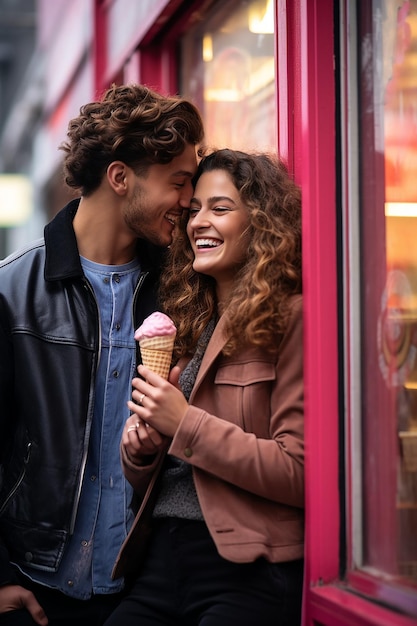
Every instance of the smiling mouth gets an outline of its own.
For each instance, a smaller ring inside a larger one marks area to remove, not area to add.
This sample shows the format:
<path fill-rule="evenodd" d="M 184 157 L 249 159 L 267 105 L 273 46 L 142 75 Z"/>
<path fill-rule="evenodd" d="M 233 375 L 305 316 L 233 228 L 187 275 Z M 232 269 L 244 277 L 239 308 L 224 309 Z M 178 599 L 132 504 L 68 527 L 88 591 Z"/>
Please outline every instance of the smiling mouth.
<path fill-rule="evenodd" d="M 178 223 L 179 217 L 180 219 L 181 214 L 175 213 L 167 213 L 166 215 L 165 213 L 165 218 L 174 226 Z"/>
<path fill-rule="evenodd" d="M 222 241 L 217 239 L 200 238 L 195 240 L 195 244 L 198 250 L 199 249 L 211 249 L 219 247 L 223 243 Z"/>

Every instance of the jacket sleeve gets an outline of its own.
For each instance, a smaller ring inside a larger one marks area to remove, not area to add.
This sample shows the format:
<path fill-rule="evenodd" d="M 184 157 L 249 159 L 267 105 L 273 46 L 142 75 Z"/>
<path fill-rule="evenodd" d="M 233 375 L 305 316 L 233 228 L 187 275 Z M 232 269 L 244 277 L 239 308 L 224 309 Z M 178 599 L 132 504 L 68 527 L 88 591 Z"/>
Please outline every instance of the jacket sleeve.
<path fill-rule="evenodd" d="M 122 443 L 121 446 L 121 459 L 123 471 L 127 480 L 132 486 L 136 494 L 141 499 L 145 493 L 154 473 L 160 467 L 161 461 L 161 457 L 165 455 L 164 449 L 157 454 L 150 464 L 146 465 L 140 465 L 136 464 L 129 458 Z"/>
<path fill-rule="evenodd" d="M 269 437 L 259 437 L 253 432 L 245 432 L 241 426 L 191 405 L 180 424 L 168 452 L 191 464 L 196 468 L 203 470 L 246 491 L 276 502 L 297 507 L 304 507 L 304 442 L 303 413 L 304 403 L 302 298 L 295 299 L 293 311 L 287 330 L 282 339 L 275 367 L 275 379 L 271 385 L 270 407 L 259 407 L 259 411 L 269 411 Z M 218 407 L 222 404 L 221 392 L 211 389 L 211 395 L 218 398 Z"/>

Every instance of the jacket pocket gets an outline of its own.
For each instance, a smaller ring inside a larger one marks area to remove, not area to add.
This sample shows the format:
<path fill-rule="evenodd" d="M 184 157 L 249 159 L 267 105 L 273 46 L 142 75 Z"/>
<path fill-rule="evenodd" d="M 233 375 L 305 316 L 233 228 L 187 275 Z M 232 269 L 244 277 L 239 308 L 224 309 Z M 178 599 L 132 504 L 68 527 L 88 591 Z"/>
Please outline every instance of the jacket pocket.
<path fill-rule="evenodd" d="M 32 443 L 28 442 L 26 445 L 25 455 L 24 456 L 22 465 L 19 474 L 16 479 L 12 486 L 8 491 L 4 497 L 2 497 L 2 501 L 0 507 L 0 518 L 18 490 L 25 476 L 26 472 L 26 468 L 29 462 L 30 458 Z"/>
<path fill-rule="evenodd" d="M 246 361 L 221 364 L 218 369 L 215 378 L 215 384 L 228 384 L 241 386 L 245 386 L 257 383 L 275 380 L 275 368 L 274 363 L 269 361 L 260 360 L 258 361 Z"/>
<path fill-rule="evenodd" d="M 254 432 L 258 437 L 269 438 L 269 427 L 271 411 L 270 407 L 271 387 L 276 378 L 275 367 L 273 361 L 257 360 L 252 360 L 220 364 L 215 377 L 215 382 L 221 401 L 218 405 L 225 409 L 224 418 L 238 424 L 247 432 Z"/>

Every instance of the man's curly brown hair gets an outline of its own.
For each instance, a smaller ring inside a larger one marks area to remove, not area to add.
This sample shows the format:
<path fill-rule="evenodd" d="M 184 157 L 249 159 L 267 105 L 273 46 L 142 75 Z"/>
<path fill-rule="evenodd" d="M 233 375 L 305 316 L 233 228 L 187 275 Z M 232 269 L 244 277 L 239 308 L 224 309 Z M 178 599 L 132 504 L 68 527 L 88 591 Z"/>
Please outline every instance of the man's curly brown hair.
<path fill-rule="evenodd" d="M 267 350 L 276 350 L 278 337 L 285 329 L 290 311 L 289 300 L 292 295 L 301 293 L 301 191 L 289 174 L 286 165 L 277 157 L 263 153 L 247 153 L 222 148 L 201 159 L 194 181 L 195 185 L 201 175 L 208 171 L 222 170 L 228 173 L 249 213 L 249 243 L 246 260 L 236 277 L 233 290 L 227 303 L 228 319 L 226 330 L 230 338 L 224 352 L 229 355 L 242 345 L 260 346 Z M 173 320 L 177 327 L 177 336 L 175 354 L 177 358 L 194 352 L 200 335 L 210 319 L 217 314 L 216 287 L 214 278 L 193 271 L 194 255 L 186 233 L 188 214 L 183 216 L 170 249 L 166 267 L 161 280 L 160 299 L 164 310 Z"/>
<path fill-rule="evenodd" d="M 150 165 L 168 163 L 183 152 L 187 144 L 199 145 L 204 137 L 203 123 L 198 109 L 190 102 L 177 96 L 164 96 L 143 85 L 130 84 L 121 86 L 114 85 L 105 92 L 99 101 L 89 103 L 81 107 L 79 116 L 69 122 L 67 135 L 68 140 L 59 147 L 66 153 L 64 161 L 64 175 L 67 185 L 80 191 L 86 197 L 98 188 L 109 164 L 114 161 L 119 160 L 132 168 L 138 174 L 145 174 Z"/>

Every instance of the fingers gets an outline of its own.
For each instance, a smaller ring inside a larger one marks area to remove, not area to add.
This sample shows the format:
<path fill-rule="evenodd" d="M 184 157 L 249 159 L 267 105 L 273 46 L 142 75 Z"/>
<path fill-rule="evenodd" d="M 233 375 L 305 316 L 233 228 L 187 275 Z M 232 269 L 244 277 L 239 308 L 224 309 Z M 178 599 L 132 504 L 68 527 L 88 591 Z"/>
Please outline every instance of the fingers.
<path fill-rule="evenodd" d="M 152 391 L 156 388 L 150 384 L 146 381 L 141 378 L 136 377 L 132 381 L 132 398 L 139 406 L 143 406 L 146 401 L 146 397 L 151 397 Z M 155 376 L 163 382 L 167 382 L 161 378 L 157 375 Z M 144 368 L 146 372 L 151 371 Z"/>
<path fill-rule="evenodd" d="M 133 442 L 137 441 L 138 435 L 138 430 L 140 426 L 140 420 L 136 415 L 132 415 L 126 422 L 123 433 L 123 438 L 125 442 Z"/>
<path fill-rule="evenodd" d="M 47 626 L 48 620 L 43 609 L 37 601 L 34 595 L 29 591 L 27 593 L 26 602 L 25 606 L 31 615 L 34 621 L 41 626 Z"/>
<path fill-rule="evenodd" d="M 122 442 L 131 457 L 137 457 L 141 455 L 148 455 L 155 454 L 159 449 L 163 441 L 163 437 L 160 433 L 145 422 L 136 415 L 132 415 L 126 422 L 122 437 Z M 129 408 L 137 408 L 136 403 L 128 402 Z"/>
<path fill-rule="evenodd" d="M 137 369 L 141 377 L 137 377 L 132 380 L 132 385 L 133 389 L 132 396 L 135 401 L 141 406 L 146 406 L 146 398 L 155 399 L 161 390 L 167 391 L 166 390 L 171 384 L 165 379 L 151 370 L 140 364 Z M 173 368 L 172 372 L 175 380 L 175 374 L 174 370 L 178 370 L 178 377 L 180 372 L 179 368 Z"/>
<path fill-rule="evenodd" d="M 152 370 L 147 368 L 142 364 L 137 367 L 139 375 L 146 381 L 145 384 L 148 383 L 154 387 L 158 387 L 164 384 L 166 380 L 158 374 Z"/>
<path fill-rule="evenodd" d="M 18 585 L 6 585 L 0 588 L 0 613 L 21 609 L 26 609 L 30 614 L 35 622 L 41 626 L 47 626 L 48 620 L 44 611 L 32 592 Z"/>
<path fill-rule="evenodd" d="M 172 385 L 166 380 L 157 374 L 139 365 L 140 374 L 148 377 L 146 381 L 141 378 L 134 378 L 132 382 L 132 399 L 136 402 L 139 407 L 150 408 L 154 401 L 161 398 L 161 392 L 165 395 Z"/>
<path fill-rule="evenodd" d="M 141 365 L 137 369 L 141 376 L 146 377 L 146 381 L 141 378 L 135 378 L 132 382 L 132 400 L 128 404 L 131 411 L 136 415 L 138 419 L 147 422 L 157 430 L 161 434 L 171 438 L 175 435 L 176 431 L 188 408 L 188 403 L 182 392 L 176 385 L 164 379 L 147 368 Z M 178 375 L 177 368 L 173 368 L 172 373 L 172 378 L 174 383 Z"/>
<path fill-rule="evenodd" d="M 179 379 L 181 372 L 181 368 L 177 366 L 176 366 L 171 369 L 168 380 L 173 385 L 177 388 L 179 389 L 180 388 L 179 383 Z"/>
<path fill-rule="evenodd" d="M 147 397 L 151 398 L 137 389 L 133 389 L 132 394 L 132 398 L 135 402 L 138 407 L 142 407 L 145 408 L 146 404 L 146 399 Z"/>
<path fill-rule="evenodd" d="M 135 418 L 135 422 L 132 424 L 131 422 L 126 428 L 126 432 L 128 436 L 130 441 L 134 441 L 138 438 L 143 439 L 150 436 L 157 432 L 150 427 L 147 423 L 142 420 Z"/>
<path fill-rule="evenodd" d="M 136 422 L 136 423 L 127 427 L 127 433 L 132 432 L 136 432 L 136 431 L 139 426 L 139 422 Z"/>

